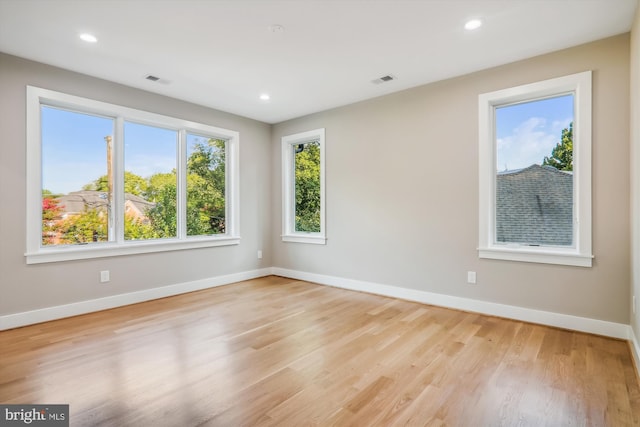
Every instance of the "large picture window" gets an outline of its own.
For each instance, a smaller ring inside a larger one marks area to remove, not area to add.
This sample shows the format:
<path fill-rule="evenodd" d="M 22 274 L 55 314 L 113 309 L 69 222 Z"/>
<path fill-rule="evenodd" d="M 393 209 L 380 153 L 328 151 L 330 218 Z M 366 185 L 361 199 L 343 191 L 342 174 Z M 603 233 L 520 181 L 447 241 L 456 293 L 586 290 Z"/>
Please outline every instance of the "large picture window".
<path fill-rule="evenodd" d="M 27 263 L 36 263 L 188 248 L 234 244 L 239 243 L 238 216 L 238 132 L 32 87 L 27 88 L 27 151 Z"/>
<path fill-rule="evenodd" d="M 591 72 L 585 72 L 573 75 L 480 95 L 479 99 L 480 117 L 479 127 L 480 137 L 480 231 L 479 254 L 481 258 L 487 258 L 583 266 L 592 266 L 591 244 Z"/>
<path fill-rule="evenodd" d="M 326 243 L 325 226 L 324 189 L 324 129 L 315 130 L 288 136 L 282 137 L 283 203 L 283 241 L 293 242 L 322 244 Z"/>

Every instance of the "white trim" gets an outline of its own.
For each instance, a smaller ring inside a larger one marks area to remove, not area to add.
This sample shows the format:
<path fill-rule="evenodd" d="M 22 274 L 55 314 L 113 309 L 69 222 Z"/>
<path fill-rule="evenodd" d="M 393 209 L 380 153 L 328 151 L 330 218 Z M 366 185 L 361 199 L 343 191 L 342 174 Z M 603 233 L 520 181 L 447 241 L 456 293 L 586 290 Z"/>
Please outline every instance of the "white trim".
<path fill-rule="evenodd" d="M 282 137 L 281 141 L 282 175 L 282 241 L 287 242 L 319 244 L 326 244 L 325 201 L 325 128 L 312 130 Z M 295 231 L 295 180 L 294 159 L 292 153 L 291 146 L 304 143 L 318 140 L 320 152 L 320 232 L 314 233 L 299 232 Z"/>
<path fill-rule="evenodd" d="M 310 235 L 304 235 L 298 231 L 295 235 L 282 235 L 282 241 L 285 242 L 303 243 L 316 244 L 322 244 L 320 245 L 326 244 L 326 237 L 320 236 L 315 235 L 311 233 L 307 233 Z"/>
<path fill-rule="evenodd" d="M 580 73 L 483 94 L 478 96 L 479 108 L 479 242 L 478 253 L 480 258 L 485 258 L 588 267 L 592 266 L 592 245 L 591 232 L 592 228 L 591 197 L 591 158 L 592 74 L 590 70 Z M 496 169 L 495 124 L 495 108 L 504 105 L 561 95 L 568 93 L 574 94 L 574 182 L 573 189 L 574 211 L 574 247 L 535 247 L 513 244 L 496 244 L 495 239 L 495 183 Z"/>
<path fill-rule="evenodd" d="M 577 253 L 554 251 L 542 248 L 523 247 L 516 250 L 513 248 L 496 246 L 491 248 L 478 248 L 479 258 L 529 262 L 577 266 L 584 267 L 591 267 L 593 255 L 581 255 Z"/>
<path fill-rule="evenodd" d="M 212 237 L 199 237 L 195 236 L 182 240 L 173 239 L 141 240 L 134 240 L 121 244 L 113 242 L 103 242 L 95 244 L 90 243 L 51 248 L 45 247 L 34 253 L 24 253 L 28 264 L 36 264 L 71 260 L 88 259 L 117 256 L 170 251 L 210 247 L 236 245 L 240 243 L 241 238 L 224 236 Z"/>
<path fill-rule="evenodd" d="M 286 269 L 274 267 L 270 270 L 275 275 L 351 290 L 375 294 L 449 308 L 550 326 L 628 340 L 630 325 L 582 317 L 484 301 L 417 290 L 382 284 Z"/>
<path fill-rule="evenodd" d="M 489 302 L 369 282 L 275 267 L 270 267 L 159 287 L 150 289 L 68 304 L 0 316 L 0 330 L 5 330 L 113 308 L 225 285 L 256 278 L 274 275 L 345 289 L 413 301 L 431 305 L 478 313 L 601 335 L 629 341 L 636 368 L 640 367 L 640 346 L 631 327 L 624 324 Z"/>
<path fill-rule="evenodd" d="M 18 313 L 0 316 L 0 330 L 5 330 L 38 323 L 89 313 L 142 302 L 181 294 L 230 284 L 241 281 L 267 276 L 271 274 L 270 267 L 254 270 L 170 285 L 139 291 L 79 302 Z"/>
<path fill-rule="evenodd" d="M 31 86 L 26 87 L 27 127 L 27 148 L 26 181 L 27 187 L 26 210 L 27 227 L 25 256 L 27 264 L 32 264 L 165 251 L 240 244 L 239 181 L 239 132 L 177 118 L 107 103 Z M 52 246 L 42 246 L 41 193 L 42 189 L 41 136 L 41 105 L 56 107 L 108 117 L 114 119 L 114 208 L 109 222 L 115 226 L 117 232 L 114 236 L 110 226 L 111 241 L 94 244 L 87 244 Z M 124 140 L 123 125 L 125 121 L 173 130 L 178 133 L 176 144 L 178 182 L 177 195 L 178 217 L 177 236 L 173 238 L 150 240 L 124 240 L 124 226 L 122 220 L 124 213 L 124 156 L 122 145 Z M 186 179 L 186 135 L 189 133 L 225 140 L 226 229 L 224 234 L 207 236 L 186 236 Z"/>
<path fill-rule="evenodd" d="M 636 373 L 640 378 L 640 345 L 635 335 L 633 328 L 629 325 L 628 332 L 628 339 L 630 346 L 630 350 L 633 360 L 636 371 Z"/>

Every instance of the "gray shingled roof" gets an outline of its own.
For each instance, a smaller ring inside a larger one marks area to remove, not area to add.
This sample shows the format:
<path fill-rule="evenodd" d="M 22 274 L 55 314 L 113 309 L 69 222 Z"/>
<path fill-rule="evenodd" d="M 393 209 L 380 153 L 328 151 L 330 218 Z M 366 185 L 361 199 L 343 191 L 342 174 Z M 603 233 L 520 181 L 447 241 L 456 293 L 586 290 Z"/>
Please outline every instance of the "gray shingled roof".
<path fill-rule="evenodd" d="M 548 166 L 533 165 L 526 168 L 510 171 L 498 172 L 496 182 L 496 242 L 506 242 L 536 245 L 555 245 L 570 246 L 573 242 L 573 173 L 560 171 L 552 167 Z"/>
<path fill-rule="evenodd" d="M 63 207 L 63 212 L 72 214 L 84 212 L 86 210 L 96 209 L 101 210 L 106 209 L 107 203 L 107 195 L 105 192 L 86 190 L 71 192 L 68 194 L 57 198 L 59 205 Z M 134 204 L 142 214 L 155 205 L 138 196 L 129 193 L 125 193 L 125 201 L 129 201 Z"/>

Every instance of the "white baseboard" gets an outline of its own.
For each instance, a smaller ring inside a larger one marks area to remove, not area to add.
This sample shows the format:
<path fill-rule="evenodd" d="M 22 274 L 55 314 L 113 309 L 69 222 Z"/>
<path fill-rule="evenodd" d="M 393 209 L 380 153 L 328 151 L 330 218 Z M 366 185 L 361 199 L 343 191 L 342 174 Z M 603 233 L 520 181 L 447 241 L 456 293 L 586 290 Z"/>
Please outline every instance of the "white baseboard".
<path fill-rule="evenodd" d="M 85 301 L 24 312 L 0 316 L 0 330 L 4 330 L 43 322 L 127 305 L 166 297 L 224 285 L 255 278 L 271 275 L 271 268 L 265 268 L 251 271 L 237 273 L 160 287 Z"/>
<path fill-rule="evenodd" d="M 637 375 L 640 377 L 640 346 L 633 329 L 630 325 L 629 330 L 628 339 L 630 344 L 632 357 L 633 357 Z"/>
<path fill-rule="evenodd" d="M 534 323 L 611 337 L 626 340 L 630 339 L 631 326 L 624 324 L 532 309 L 472 299 L 429 292 L 381 284 L 318 274 L 273 267 L 270 272 L 275 275 L 346 289 L 370 293 L 433 305 Z M 635 349 L 639 350 L 636 342 Z"/>
<path fill-rule="evenodd" d="M 408 300 L 433 305 L 513 319 L 628 340 L 632 345 L 636 366 L 640 367 L 640 347 L 632 328 L 628 325 L 593 319 L 471 299 L 375 283 L 280 268 L 272 267 L 176 284 L 129 293 L 30 311 L 0 316 L 0 331 L 43 322 L 117 307 L 185 293 L 229 284 L 250 279 L 267 276 L 271 274 L 346 289 Z"/>

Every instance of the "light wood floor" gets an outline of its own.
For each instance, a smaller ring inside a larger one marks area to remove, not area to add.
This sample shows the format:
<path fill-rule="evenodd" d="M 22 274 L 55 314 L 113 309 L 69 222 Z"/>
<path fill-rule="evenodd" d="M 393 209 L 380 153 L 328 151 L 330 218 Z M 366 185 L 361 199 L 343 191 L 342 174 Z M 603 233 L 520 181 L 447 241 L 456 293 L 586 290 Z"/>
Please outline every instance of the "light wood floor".
<path fill-rule="evenodd" d="M 268 277 L 217 288 L 8 331 L 0 332 L 0 403 L 70 403 L 71 426 L 260 426 L 353 425 L 357 426 L 418 425 L 487 426 L 640 426 L 640 393 L 627 342 L 327 287 L 278 277 Z"/>

